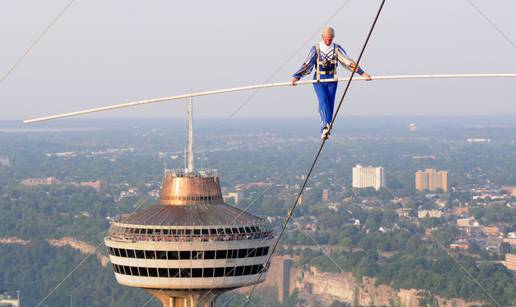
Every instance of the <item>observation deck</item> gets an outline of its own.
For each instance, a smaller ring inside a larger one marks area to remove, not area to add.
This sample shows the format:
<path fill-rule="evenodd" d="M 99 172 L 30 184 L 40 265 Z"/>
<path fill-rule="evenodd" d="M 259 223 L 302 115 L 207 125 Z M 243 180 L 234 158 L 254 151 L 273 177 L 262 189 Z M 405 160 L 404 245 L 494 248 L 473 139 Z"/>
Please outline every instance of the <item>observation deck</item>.
<path fill-rule="evenodd" d="M 216 297 L 225 291 L 262 282 L 266 277 L 268 266 L 267 260 L 269 256 L 274 237 L 271 225 L 263 219 L 224 203 L 217 174 L 210 170 L 191 172 L 169 170 L 165 172 L 160 198 L 157 203 L 139 212 L 126 216 L 122 216 L 114 220 L 105 241 L 117 280 L 122 285 L 145 288 L 162 301 L 165 306 L 213 306 Z"/>

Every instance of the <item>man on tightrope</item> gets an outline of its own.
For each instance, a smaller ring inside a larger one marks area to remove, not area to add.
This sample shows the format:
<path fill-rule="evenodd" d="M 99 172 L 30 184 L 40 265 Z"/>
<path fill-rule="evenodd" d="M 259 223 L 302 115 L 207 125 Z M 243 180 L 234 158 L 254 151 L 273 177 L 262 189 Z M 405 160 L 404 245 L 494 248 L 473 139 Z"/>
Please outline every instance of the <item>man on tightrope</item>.
<path fill-rule="evenodd" d="M 322 37 L 322 41 L 312 47 L 306 61 L 302 65 L 300 69 L 294 74 L 291 82 L 293 86 L 304 76 L 310 74 L 314 66 L 316 66 L 316 71 L 314 75 L 314 80 L 331 79 L 336 78 L 336 69 L 339 62 L 350 71 L 355 71 L 356 63 L 350 58 L 342 47 L 336 43 L 332 43 L 334 36 L 334 28 L 328 27 L 323 30 Z M 325 141 L 329 136 L 329 128 L 333 117 L 333 113 L 335 98 L 337 87 L 337 82 L 318 82 L 313 84 L 319 103 L 319 111 L 321 119 L 321 138 Z M 372 77 L 359 67 L 356 70 L 356 72 L 370 81 Z"/>

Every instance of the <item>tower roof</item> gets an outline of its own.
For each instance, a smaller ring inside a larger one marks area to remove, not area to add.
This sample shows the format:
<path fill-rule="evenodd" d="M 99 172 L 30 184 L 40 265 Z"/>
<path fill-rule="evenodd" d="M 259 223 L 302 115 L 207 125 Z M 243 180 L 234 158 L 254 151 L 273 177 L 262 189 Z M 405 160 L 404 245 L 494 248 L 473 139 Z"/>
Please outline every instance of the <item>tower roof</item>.
<path fill-rule="evenodd" d="M 222 204 L 206 204 L 184 205 L 168 205 L 156 204 L 139 212 L 122 218 L 117 223 L 139 225 L 172 226 L 198 226 L 221 225 L 245 225 L 263 223 L 264 220 L 249 213 L 243 211 L 235 207 L 220 203 Z"/>
<path fill-rule="evenodd" d="M 120 218 L 116 222 L 120 224 L 166 226 L 204 226 L 227 225 L 240 226 L 247 225 L 260 224 L 265 221 L 260 218 L 235 207 L 226 205 L 223 200 L 219 180 L 215 172 L 210 170 L 206 170 L 190 172 L 167 170 L 163 179 L 161 194 L 158 203 L 134 214 Z"/>

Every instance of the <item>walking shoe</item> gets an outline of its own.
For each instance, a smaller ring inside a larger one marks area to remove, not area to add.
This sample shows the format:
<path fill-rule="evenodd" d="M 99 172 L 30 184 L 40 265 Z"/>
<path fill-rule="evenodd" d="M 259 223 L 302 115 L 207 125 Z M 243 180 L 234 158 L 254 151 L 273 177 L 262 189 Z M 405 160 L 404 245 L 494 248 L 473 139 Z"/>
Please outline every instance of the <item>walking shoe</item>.
<path fill-rule="evenodd" d="M 326 140 L 328 139 L 330 134 L 329 125 L 326 125 L 328 126 L 324 127 L 322 132 L 321 137 L 322 140 Z"/>

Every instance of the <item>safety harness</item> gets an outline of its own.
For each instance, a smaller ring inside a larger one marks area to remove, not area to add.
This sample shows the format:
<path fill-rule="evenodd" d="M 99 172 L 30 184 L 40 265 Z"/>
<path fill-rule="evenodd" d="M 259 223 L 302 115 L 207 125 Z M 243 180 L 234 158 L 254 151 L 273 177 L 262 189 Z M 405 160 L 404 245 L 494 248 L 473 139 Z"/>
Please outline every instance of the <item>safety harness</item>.
<path fill-rule="evenodd" d="M 319 80 L 321 75 L 334 75 L 336 78 L 336 70 L 338 61 L 338 57 L 336 53 L 337 49 L 335 44 L 333 44 L 333 51 L 331 59 L 329 59 L 323 60 L 321 57 L 321 53 L 319 45 L 317 45 L 319 44 L 315 45 L 317 55 L 316 66 L 316 79 Z M 329 69 L 331 65 L 333 65 L 330 71 Z"/>

